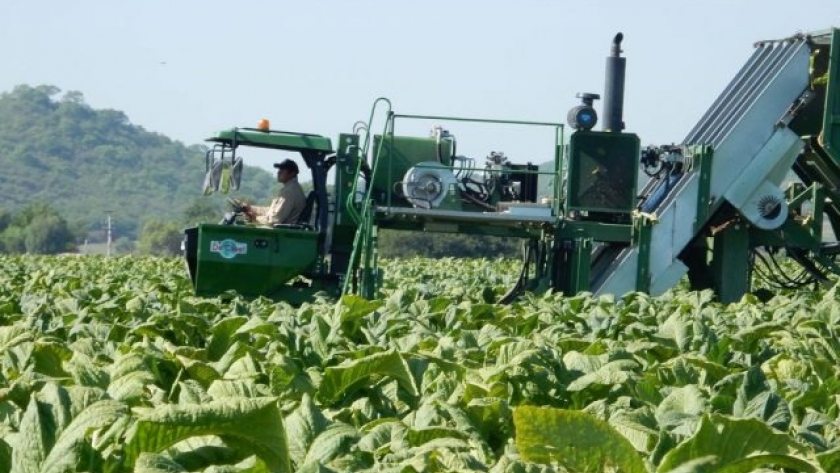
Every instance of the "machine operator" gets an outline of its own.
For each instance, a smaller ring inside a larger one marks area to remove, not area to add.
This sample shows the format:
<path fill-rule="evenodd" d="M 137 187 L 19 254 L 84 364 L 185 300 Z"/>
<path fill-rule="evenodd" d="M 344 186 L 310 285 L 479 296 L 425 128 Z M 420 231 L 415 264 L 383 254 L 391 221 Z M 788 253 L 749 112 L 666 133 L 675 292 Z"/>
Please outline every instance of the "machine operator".
<path fill-rule="evenodd" d="M 306 205 L 306 198 L 303 190 L 297 179 L 299 169 L 296 163 L 291 159 L 287 159 L 282 162 L 273 165 L 277 170 L 277 180 L 283 185 L 277 197 L 273 199 L 269 206 L 260 206 L 244 205 L 243 210 L 249 221 L 264 225 L 287 224 L 293 224 L 297 222 Z"/>

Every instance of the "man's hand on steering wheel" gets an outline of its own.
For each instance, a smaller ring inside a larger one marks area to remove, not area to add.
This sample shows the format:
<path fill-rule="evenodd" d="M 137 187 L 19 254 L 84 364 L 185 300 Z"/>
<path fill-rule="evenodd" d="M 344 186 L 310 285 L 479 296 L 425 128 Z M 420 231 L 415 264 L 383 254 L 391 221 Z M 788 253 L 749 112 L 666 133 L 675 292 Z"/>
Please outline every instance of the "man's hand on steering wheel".
<path fill-rule="evenodd" d="M 228 197 L 228 201 L 234 213 L 244 215 L 248 221 L 255 221 L 256 215 L 253 211 L 248 203 L 232 197 Z"/>
<path fill-rule="evenodd" d="M 232 210 L 237 213 L 244 213 L 249 208 L 248 204 L 235 198 L 229 197 L 228 201 L 231 206 Z"/>

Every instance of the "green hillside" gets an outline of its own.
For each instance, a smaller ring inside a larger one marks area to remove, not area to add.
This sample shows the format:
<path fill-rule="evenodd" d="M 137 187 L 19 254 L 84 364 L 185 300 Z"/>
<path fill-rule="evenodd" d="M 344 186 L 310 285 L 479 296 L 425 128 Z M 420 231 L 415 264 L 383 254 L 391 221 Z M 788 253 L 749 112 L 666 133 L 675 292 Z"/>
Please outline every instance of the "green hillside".
<path fill-rule="evenodd" d="M 224 209 L 222 196 L 204 197 L 201 193 L 204 170 L 204 145 L 189 146 L 131 123 L 125 113 L 115 110 L 96 110 L 87 105 L 79 92 L 62 92 L 56 86 L 20 86 L 0 96 L 0 207 L 14 211 L 34 202 L 42 202 L 56 209 L 78 231 L 95 234 L 102 231 L 108 214 L 113 218 L 114 236 L 134 238 L 146 219 L 170 220 L 186 225 L 196 223 L 185 221 L 185 209 L 209 198 L 221 213 Z M 259 168 L 246 167 L 239 195 L 266 201 L 277 186 L 271 174 Z"/>

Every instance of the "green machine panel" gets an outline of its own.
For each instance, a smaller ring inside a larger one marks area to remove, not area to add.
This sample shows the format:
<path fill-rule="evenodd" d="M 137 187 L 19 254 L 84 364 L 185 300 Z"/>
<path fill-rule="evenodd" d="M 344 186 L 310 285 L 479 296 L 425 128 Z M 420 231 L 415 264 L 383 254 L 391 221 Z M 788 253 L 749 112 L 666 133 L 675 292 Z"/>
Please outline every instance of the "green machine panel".
<path fill-rule="evenodd" d="M 377 152 L 375 159 L 378 163 L 373 178 L 373 197 L 378 203 L 383 204 L 387 202 L 389 193 L 391 193 L 391 205 L 398 206 L 411 206 L 408 202 L 401 198 L 401 183 L 407 171 L 418 163 L 425 162 L 440 162 L 445 165 L 451 165 L 451 157 L 453 153 L 453 143 L 448 140 L 441 140 L 440 147 L 436 138 L 411 137 L 401 136 L 387 136 L 376 135 L 374 139 L 374 148 Z"/>
<path fill-rule="evenodd" d="M 831 42 L 830 57 L 827 76 L 825 79 L 826 94 L 825 109 L 822 133 L 823 147 L 834 160 L 836 164 L 840 164 L 840 29 L 832 29 L 831 38 Z"/>
<path fill-rule="evenodd" d="M 621 133 L 588 131 L 578 131 L 570 136 L 568 165 L 567 211 L 576 211 L 618 213 L 630 213 L 635 206 L 640 142 L 637 135 Z"/>
<path fill-rule="evenodd" d="M 229 290 L 234 290 L 245 296 L 269 295 L 280 290 L 288 281 L 312 268 L 317 260 L 318 232 L 300 229 L 205 224 L 199 226 L 196 251 L 197 262 L 194 281 L 197 295 L 214 295 Z"/>

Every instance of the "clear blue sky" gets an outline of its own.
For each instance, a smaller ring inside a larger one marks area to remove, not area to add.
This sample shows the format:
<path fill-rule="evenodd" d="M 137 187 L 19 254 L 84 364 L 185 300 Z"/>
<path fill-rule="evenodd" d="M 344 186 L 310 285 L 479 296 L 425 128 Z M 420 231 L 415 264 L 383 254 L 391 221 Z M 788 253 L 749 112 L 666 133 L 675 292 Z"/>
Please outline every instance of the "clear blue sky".
<path fill-rule="evenodd" d="M 628 60 L 625 111 L 626 130 L 640 134 L 643 144 L 679 142 L 752 52 L 752 43 L 840 25 L 840 0 L 776 0 L 454 1 L 425 0 L 357 1 L 218 1 L 214 0 L 4 1 L 0 40 L 0 91 L 9 91 L 17 84 L 48 84 L 82 92 L 91 107 L 123 110 L 133 123 L 191 145 L 200 142 L 213 131 L 234 126 L 255 126 L 260 118 L 270 118 L 273 128 L 318 133 L 335 139 L 339 132 L 350 131 L 355 120 L 367 118 L 372 101 L 381 95 L 391 98 L 396 112 L 565 122 L 566 111 L 577 103 L 577 91 L 602 92 L 604 60 L 615 32 L 625 34 L 624 51 Z M 452 125 L 460 150 L 478 159 L 491 150 L 503 150 L 516 162 L 550 158 L 551 137 L 508 127 L 476 129 Z M 258 155 L 250 163 L 268 168 L 274 158 Z"/>

